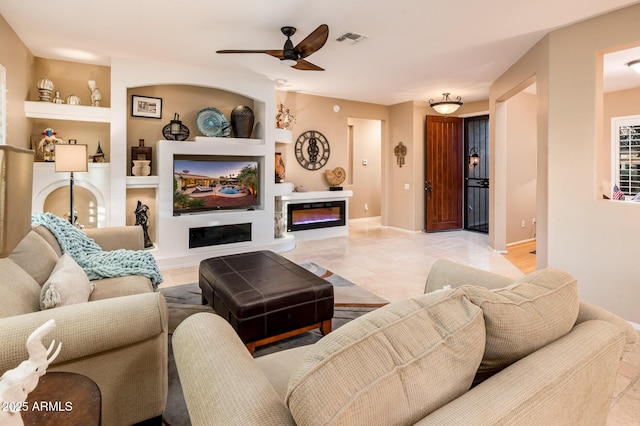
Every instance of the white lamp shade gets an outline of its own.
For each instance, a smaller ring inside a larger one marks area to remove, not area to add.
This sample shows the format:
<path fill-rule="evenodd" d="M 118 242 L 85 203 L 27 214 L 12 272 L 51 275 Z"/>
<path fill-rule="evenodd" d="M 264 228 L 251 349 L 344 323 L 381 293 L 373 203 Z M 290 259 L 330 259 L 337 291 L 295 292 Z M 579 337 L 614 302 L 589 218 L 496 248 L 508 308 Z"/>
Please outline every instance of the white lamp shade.
<path fill-rule="evenodd" d="M 448 115 L 456 111 L 460 106 L 459 104 L 455 103 L 443 103 L 436 105 L 432 105 L 433 109 L 440 114 L 444 115 Z"/>
<path fill-rule="evenodd" d="M 55 172 L 88 172 L 88 156 L 87 145 L 73 144 L 55 144 Z"/>

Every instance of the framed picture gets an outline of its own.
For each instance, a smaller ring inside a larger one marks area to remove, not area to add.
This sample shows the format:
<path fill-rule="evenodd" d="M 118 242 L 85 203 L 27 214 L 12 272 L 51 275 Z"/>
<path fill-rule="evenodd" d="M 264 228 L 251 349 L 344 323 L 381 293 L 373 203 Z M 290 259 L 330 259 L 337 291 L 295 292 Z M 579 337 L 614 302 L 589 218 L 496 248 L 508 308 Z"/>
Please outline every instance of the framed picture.
<path fill-rule="evenodd" d="M 161 119 L 162 115 L 162 99 L 160 98 L 132 95 L 132 116 L 136 117 L 140 117 Z"/>

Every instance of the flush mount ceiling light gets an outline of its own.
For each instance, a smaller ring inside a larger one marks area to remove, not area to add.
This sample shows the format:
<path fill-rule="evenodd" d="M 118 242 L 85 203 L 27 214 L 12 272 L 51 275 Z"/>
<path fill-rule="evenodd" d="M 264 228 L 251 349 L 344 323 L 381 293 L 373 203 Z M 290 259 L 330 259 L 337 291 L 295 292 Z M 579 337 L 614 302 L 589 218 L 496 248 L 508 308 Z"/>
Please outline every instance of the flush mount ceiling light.
<path fill-rule="evenodd" d="M 438 113 L 444 115 L 448 115 L 456 111 L 463 103 L 460 96 L 457 97 L 456 100 L 451 100 L 449 97 L 450 93 L 443 93 L 443 97 L 441 101 L 435 103 L 432 98 L 429 101 L 430 106 Z"/>
<path fill-rule="evenodd" d="M 628 63 L 627 64 L 631 69 L 638 73 L 640 73 L 640 58 L 639 60 L 635 60 Z"/>

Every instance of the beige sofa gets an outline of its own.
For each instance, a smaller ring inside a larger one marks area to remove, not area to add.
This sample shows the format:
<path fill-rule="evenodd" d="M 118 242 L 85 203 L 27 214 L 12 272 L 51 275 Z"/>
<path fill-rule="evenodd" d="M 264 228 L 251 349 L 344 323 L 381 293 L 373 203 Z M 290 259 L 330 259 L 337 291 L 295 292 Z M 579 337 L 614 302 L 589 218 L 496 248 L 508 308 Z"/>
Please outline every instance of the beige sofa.
<path fill-rule="evenodd" d="M 99 387 L 102 395 L 102 425 L 129 425 L 161 415 L 165 407 L 167 395 L 167 382 L 168 321 L 166 302 L 161 294 L 153 292 L 151 282 L 147 277 L 135 275 L 93 281 L 95 288 L 87 302 L 41 310 L 40 306 L 41 286 L 46 282 L 61 256 L 60 248 L 54 236 L 44 226 L 37 226 L 23 238 L 7 257 L 0 259 L 0 333 L 3 341 L 0 350 L 0 374 L 28 358 L 25 346 L 26 339 L 36 328 L 52 318 L 56 321 L 56 328 L 49 337 L 63 343 L 60 354 L 47 371 L 63 371 L 80 373 L 93 379 Z M 89 230 L 85 231 L 106 251 L 121 248 L 136 250 L 143 249 L 143 232 L 140 226 L 129 226 Z"/>
<path fill-rule="evenodd" d="M 472 425 L 505 424 L 605 424 L 620 358 L 637 342 L 635 329 L 620 318 L 598 307 L 579 301 L 576 280 L 565 272 L 551 268 L 535 272 L 518 281 L 442 260 L 431 267 L 426 286 L 427 294 L 392 303 L 347 323 L 313 345 L 286 350 L 254 359 L 228 324 L 218 315 L 202 313 L 191 316 L 178 326 L 172 338 L 173 350 L 192 425 L 348 425 L 459 424 Z"/>

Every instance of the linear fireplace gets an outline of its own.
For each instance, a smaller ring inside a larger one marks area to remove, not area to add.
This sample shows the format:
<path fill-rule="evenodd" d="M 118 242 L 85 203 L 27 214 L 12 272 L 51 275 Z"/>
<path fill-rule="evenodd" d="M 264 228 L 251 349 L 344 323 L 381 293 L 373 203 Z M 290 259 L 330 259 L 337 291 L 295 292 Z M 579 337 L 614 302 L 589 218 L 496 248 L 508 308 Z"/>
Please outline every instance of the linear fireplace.
<path fill-rule="evenodd" d="M 342 226 L 346 226 L 346 203 L 343 199 L 338 201 L 329 201 L 313 202 L 290 204 L 287 205 L 287 232 Z"/>

